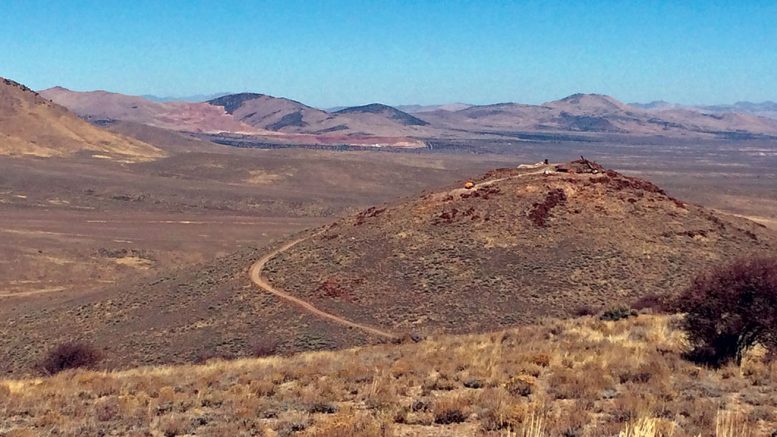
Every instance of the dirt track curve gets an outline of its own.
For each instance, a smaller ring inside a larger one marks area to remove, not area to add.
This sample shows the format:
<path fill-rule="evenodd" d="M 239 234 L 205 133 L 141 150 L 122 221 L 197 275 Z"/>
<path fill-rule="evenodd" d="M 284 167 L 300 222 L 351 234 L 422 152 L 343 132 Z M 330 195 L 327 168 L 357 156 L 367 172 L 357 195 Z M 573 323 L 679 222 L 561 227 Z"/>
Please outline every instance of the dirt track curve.
<path fill-rule="evenodd" d="M 277 288 L 271 284 L 262 274 L 263 269 L 268 261 L 298 244 L 321 233 L 322 232 L 288 242 L 271 252 L 265 255 L 253 264 L 249 270 L 249 276 L 252 282 L 263 290 L 291 303 L 316 316 L 330 320 L 338 324 L 358 329 L 372 335 L 393 340 L 400 339 L 398 335 L 370 326 L 351 321 L 331 313 L 326 312 L 317 308 L 311 304 Z M 461 191 L 469 191 L 508 179 L 532 175 L 541 174 L 547 166 L 543 166 L 543 170 L 526 173 L 520 175 L 490 180 L 481 182 L 468 189 L 455 189 L 449 192 L 454 193 Z"/>
<path fill-rule="evenodd" d="M 383 330 L 348 320 L 334 314 L 328 313 L 319 309 L 307 302 L 291 295 L 271 285 L 263 275 L 262 277 L 262 271 L 267 262 L 274 257 L 311 237 L 310 236 L 289 242 L 264 256 L 252 265 L 249 271 L 249 275 L 252 282 L 265 291 L 302 308 L 304 310 L 316 316 L 330 320 L 338 324 L 358 329 L 372 335 L 393 340 L 399 339 L 399 336 Z"/>

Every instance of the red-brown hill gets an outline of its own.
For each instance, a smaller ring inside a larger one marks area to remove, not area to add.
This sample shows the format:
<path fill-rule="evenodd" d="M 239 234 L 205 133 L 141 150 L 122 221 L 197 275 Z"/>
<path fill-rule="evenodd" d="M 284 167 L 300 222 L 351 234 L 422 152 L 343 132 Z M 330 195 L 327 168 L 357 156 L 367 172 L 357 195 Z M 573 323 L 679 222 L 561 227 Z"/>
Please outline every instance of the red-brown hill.
<path fill-rule="evenodd" d="M 550 165 L 524 169 L 505 169 L 492 172 L 479 179 L 474 189 L 453 188 L 406 202 L 368 210 L 334 224 L 271 260 L 265 270 L 271 283 L 330 312 L 347 316 L 352 320 L 394 331 L 465 332 L 488 330 L 549 316 L 566 317 L 585 307 L 600 307 L 630 303 L 644 295 L 672 293 L 682 288 L 692 276 L 709 264 L 753 252 L 765 252 L 777 249 L 777 239 L 772 232 L 748 220 L 725 215 L 674 199 L 650 182 L 602 169 L 595 174 L 560 172 Z"/>

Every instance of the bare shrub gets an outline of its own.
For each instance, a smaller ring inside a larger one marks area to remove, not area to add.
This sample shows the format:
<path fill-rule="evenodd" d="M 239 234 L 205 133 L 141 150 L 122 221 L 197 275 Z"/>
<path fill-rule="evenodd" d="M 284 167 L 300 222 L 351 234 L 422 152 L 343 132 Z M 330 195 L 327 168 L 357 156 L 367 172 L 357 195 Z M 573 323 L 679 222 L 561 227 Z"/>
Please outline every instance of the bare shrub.
<path fill-rule="evenodd" d="M 623 307 L 616 307 L 605 310 L 599 318 L 604 321 L 618 321 L 624 319 L 637 315 L 636 311 Z"/>
<path fill-rule="evenodd" d="M 595 308 L 587 304 L 584 304 L 580 306 L 574 311 L 574 315 L 578 317 L 590 316 L 594 315 L 599 311 Z"/>
<path fill-rule="evenodd" d="M 82 368 L 93 368 L 102 358 L 100 352 L 91 346 L 87 344 L 76 342 L 69 342 L 60 344 L 49 351 L 39 364 L 40 369 L 47 374 L 55 374 L 67 369 Z"/>
<path fill-rule="evenodd" d="M 678 308 L 686 314 L 682 326 L 694 348 L 687 356 L 695 361 L 718 367 L 732 360 L 740 364 L 744 353 L 755 345 L 760 344 L 768 350 L 777 349 L 777 258 L 756 258 L 737 260 L 729 265 L 716 268 L 697 277 L 687 289 L 679 296 Z"/>
<path fill-rule="evenodd" d="M 251 345 L 251 355 L 255 357 L 264 357 L 273 355 L 277 354 L 278 344 L 275 340 L 258 340 Z"/>

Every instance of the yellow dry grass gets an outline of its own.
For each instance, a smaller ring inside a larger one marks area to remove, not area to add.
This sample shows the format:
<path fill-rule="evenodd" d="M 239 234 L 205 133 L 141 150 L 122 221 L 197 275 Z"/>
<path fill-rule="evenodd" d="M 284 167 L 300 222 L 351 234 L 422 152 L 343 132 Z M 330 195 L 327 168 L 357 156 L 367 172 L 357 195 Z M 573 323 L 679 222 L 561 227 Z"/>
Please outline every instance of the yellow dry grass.
<path fill-rule="evenodd" d="M 416 344 L 380 345 L 354 349 L 231 361 L 213 361 L 206 364 L 140 368 L 123 371 L 69 371 L 47 378 L 0 381 L 0 435 L 29 432 L 35 435 L 96 435 L 102 432 L 123 435 L 412 436 L 484 435 L 533 437 L 618 435 L 623 437 L 768 435 L 777 428 L 777 365 L 766 361 L 762 353 L 748 358 L 741 367 L 702 368 L 683 359 L 684 337 L 676 327 L 677 317 L 645 314 L 615 323 L 590 317 L 565 321 L 549 320 L 539 324 L 495 333 L 433 338 Z"/>

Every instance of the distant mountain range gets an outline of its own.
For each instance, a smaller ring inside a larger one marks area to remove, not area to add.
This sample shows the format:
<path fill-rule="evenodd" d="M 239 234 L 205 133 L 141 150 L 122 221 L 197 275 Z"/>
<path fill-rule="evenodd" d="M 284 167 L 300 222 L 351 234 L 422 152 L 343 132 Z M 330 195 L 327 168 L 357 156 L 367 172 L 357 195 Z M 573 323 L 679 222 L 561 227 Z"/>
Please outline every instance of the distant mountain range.
<path fill-rule="evenodd" d="M 748 114 L 734 113 L 709 114 L 684 108 L 666 107 L 649 110 L 620 102 L 609 96 L 594 94 L 575 94 L 562 99 L 538 105 L 528 105 L 513 103 L 503 103 L 491 105 L 479 105 L 456 111 L 435 111 L 418 115 L 435 126 L 442 126 L 452 129 L 500 131 L 555 132 L 609 133 L 631 135 L 656 136 L 703 137 L 755 135 L 777 135 L 777 124 L 774 120 Z"/>
<path fill-rule="evenodd" d="M 450 111 L 456 111 L 465 109 L 474 105 L 463 103 L 448 103 L 450 104 L 428 105 L 404 105 L 396 106 L 399 110 L 410 113 L 416 113 L 431 112 L 439 110 Z"/>
<path fill-rule="evenodd" d="M 777 102 L 768 101 L 757 103 L 744 101 L 731 104 L 709 105 L 686 105 L 671 103 L 664 101 L 655 101 L 647 103 L 632 103 L 629 105 L 647 110 L 686 109 L 706 113 L 738 113 L 749 114 L 764 117 L 777 119 Z"/>
<path fill-rule="evenodd" d="M 234 94 L 229 92 L 220 92 L 222 93 L 205 94 L 201 94 L 186 96 L 164 96 L 162 97 L 154 95 L 142 95 L 141 97 L 145 98 L 152 101 L 161 103 L 174 102 L 203 102 L 227 95 Z"/>
<path fill-rule="evenodd" d="M 577 94 L 539 105 L 530 105 L 510 102 L 485 105 L 457 103 L 441 105 L 408 105 L 393 107 L 378 103 L 352 107 L 319 109 L 294 100 L 257 93 L 244 93 L 223 95 L 204 102 L 161 102 L 138 96 L 130 96 L 102 91 L 79 92 L 57 87 L 41 91 L 42 96 L 66 107 L 83 118 L 91 121 L 108 120 L 128 121 L 177 131 L 249 136 L 287 143 L 422 147 L 430 140 L 480 138 L 538 132 L 559 133 L 572 132 L 585 135 L 622 135 L 697 138 L 716 138 L 777 137 L 777 104 L 772 102 L 696 107 L 661 102 L 625 104 L 609 96 L 596 94 Z"/>

